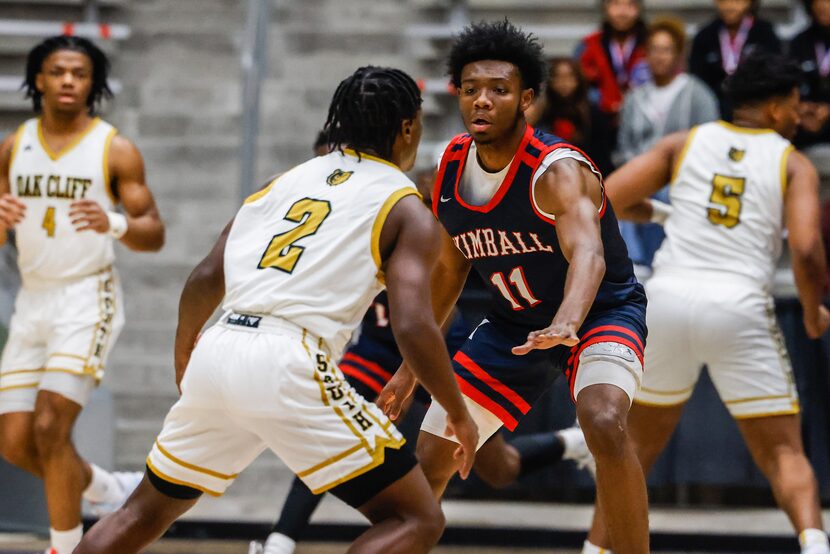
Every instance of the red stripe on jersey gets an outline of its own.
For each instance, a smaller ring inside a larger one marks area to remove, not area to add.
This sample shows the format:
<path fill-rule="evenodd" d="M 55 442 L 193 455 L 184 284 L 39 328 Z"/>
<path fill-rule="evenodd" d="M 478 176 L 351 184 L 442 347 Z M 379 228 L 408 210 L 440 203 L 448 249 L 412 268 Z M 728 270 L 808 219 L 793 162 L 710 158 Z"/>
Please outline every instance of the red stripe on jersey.
<path fill-rule="evenodd" d="M 350 361 L 363 366 L 368 370 L 384 379 L 384 382 L 388 382 L 392 378 L 392 374 L 385 370 L 376 363 L 368 360 L 351 352 L 347 352 L 342 359 L 344 361 Z"/>
<path fill-rule="evenodd" d="M 382 385 L 360 370 L 342 362 L 338 365 L 344 374 L 361 382 L 367 386 L 377 394 L 380 394 L 382 389 Z"/>

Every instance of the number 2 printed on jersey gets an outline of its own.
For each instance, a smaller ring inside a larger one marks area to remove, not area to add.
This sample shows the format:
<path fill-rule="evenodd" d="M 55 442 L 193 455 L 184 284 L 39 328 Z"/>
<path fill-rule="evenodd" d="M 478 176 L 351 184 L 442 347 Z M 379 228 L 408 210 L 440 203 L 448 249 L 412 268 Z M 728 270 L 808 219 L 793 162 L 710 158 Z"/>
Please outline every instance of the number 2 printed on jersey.
<path fill-rule="evenodd" d="M 303 198 L 292 205 L 284 217 L 284 220 L 299 224 L 288 231 L 273 236 L 258 265 L 258 269 L 274 268 L 288 273 L 292 273 L 304 251 L 306 247 L 293 244 L 301 239 L 315 234 L 331 211 L 331 206 L 328 201 L 309 198 Z"/>

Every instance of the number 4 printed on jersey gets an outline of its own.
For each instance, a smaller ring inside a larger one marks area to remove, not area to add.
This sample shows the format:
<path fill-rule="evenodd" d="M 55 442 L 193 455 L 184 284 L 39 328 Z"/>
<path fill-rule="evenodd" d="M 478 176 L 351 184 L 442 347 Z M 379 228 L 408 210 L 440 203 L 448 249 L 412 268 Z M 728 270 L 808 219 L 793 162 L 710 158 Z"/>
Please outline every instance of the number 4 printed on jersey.
<path fill-rule="evenodd" d="M 518 311 L 526 308 L 516 298 L 511 291 L 508 285 L 508 281 L 513 285 L 523 299 L 527 301 L 528 304 L 531 308 L 542 302 L 534 297 L 530 289 L 521 266 L 512 269 L 507 280 L 502 272 L 493 273 L 490 277 L 490 281 L 496 286 L 504 298 L 509 301 L 513 309 Z"/>

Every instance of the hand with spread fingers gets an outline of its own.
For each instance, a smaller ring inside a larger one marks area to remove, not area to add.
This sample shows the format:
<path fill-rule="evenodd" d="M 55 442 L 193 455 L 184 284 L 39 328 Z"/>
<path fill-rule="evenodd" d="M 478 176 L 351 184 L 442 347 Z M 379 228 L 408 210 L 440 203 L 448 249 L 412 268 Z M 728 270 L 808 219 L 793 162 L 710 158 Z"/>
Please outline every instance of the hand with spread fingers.
<path fill-rule="evenodd" d="M 77 232 L 88 230 L 92 230 L 101 233 L 105 233 L 110 230 L 110 225 L 108 215 L 101 205 L 94 201 L 85 199 L 71 202 L 69 215 L 72 223 Z"/>
<path fill-rule="evenodd" d="M 16 225 L 22 221 L 26 213 L 26 207 L 24 203 L 17 198 L 7 192 L 0 197 L 0 224 L 7 230 L 11 229 Z"/>
<path fill-rule="evenodd" d="M 559 345 L 572 346 L 576 345 L 579 341 L 576 326 L 571 323 L 554 323 L 547 328 L 529 333 L 527 340 L 524 344 L 512 348 L 512 353 L 516 355 L 524 355 L 535 349 L 549 349 Z"/>

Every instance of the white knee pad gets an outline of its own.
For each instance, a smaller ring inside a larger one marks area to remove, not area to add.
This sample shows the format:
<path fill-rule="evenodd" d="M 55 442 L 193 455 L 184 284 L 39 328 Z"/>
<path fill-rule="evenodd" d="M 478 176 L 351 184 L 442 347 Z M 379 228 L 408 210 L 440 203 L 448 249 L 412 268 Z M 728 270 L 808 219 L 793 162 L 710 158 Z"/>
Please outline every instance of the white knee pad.
<path fill-rule="evenodd" d="M 611 384 L 623 390 L 627 395 L 631 404 L 640 385 L 643 372 L 643 366 L 636 354 L 630 347 L 616 342 L 599 342 L 584 349 L 581 354 L 574 386 L 574 399 L 578 398 L 579 393 L 588 386 L 598 384 Z"/>

